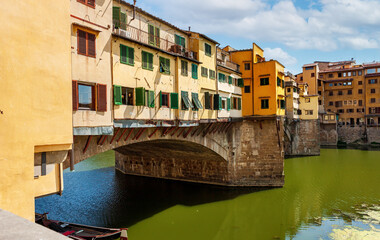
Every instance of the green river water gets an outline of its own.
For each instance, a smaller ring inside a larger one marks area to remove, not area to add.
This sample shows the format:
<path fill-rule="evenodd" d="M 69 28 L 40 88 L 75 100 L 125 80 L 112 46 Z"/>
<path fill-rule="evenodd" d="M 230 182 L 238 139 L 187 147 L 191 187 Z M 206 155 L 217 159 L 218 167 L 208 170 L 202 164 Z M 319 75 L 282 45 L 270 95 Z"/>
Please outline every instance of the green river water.
<path fill-rule="evenodd" d="M 114 170 L 114 152 L 110 151 L 96 156 L 76 165 L 76 171 L 64 173 L 65 188 L 63 196 L 51 196 L 36 200 L 36 212 L 49 212 L 49 218 L 100 226 L 129 227 L 129 240 L 158 240 L 188 240 L 278 239 L 380 239 L 380 151 L 323 149 L 320 156 L 285 159 L 285 187 L 275 189 L 229 189 L 218 187 L 139 177 L 126 176 Z"/>

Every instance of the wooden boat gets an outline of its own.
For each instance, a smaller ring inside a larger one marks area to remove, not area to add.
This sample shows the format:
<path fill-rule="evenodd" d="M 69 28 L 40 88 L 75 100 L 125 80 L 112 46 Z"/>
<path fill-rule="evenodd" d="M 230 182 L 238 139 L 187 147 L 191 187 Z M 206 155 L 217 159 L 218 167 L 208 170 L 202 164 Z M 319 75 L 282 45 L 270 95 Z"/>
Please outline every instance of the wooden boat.
<path fill-rule="evenodd" d="M 127 228 L 106 228 L 90 226 L 72 223 L 68 223 L 60 221 L 54 220 L 49 220 L 46 213 L 42 214 L 36 214 L 35 215 L 36 223 L 40 224 L 66 236 L 72 239 L 81 240 L 94 240 L 98 239 L 103 240 L 116 240 L 114 239 L 126 240 L 128 239 L 127 234 Z"/>

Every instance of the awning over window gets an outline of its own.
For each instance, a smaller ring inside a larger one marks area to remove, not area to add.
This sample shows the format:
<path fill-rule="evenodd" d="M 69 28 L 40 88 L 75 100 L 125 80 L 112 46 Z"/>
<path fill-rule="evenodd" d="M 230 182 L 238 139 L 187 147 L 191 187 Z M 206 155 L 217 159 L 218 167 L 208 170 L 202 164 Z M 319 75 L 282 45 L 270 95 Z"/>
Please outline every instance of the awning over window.
<path fill-rule="evenodd" d="M 192 100 L 194 104 L 197 109 L 203 109 L 203 107 L 200 101 L 199 102 L 198 93 L 192 93 Z"/>
<path fill-rule="evenodd" d="M 189 92 L 181 91 L 181 98 L 183 102 L 185 107 L 187 108 L 185 109 L 189 109 L 194 107 L 192 103 L 189 98 L 188 93 Z"/>

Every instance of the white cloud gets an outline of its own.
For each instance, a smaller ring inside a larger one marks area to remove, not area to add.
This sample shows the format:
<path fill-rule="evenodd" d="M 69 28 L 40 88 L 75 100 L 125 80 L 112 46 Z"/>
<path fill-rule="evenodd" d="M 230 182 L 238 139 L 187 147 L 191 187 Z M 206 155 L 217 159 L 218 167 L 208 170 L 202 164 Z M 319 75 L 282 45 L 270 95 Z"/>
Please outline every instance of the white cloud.
<path fill-rule="evenodd" d="M 275 59 L 277 60 L 282 64 L 288 67 L 291 66 L 295 65 L 297 63 L 297 59 L 295 57 L 291 56 L 286 52 L 280 48 L 264 48 L 264 54 L 267 60 L 271 59 Z"/>
<path fill-rule="evenodd" d="M 363 49 L 374 48 L 379 48 L 380 34 L 380 0 L 320 0 L 311 2 L 310 8 L 318 4 L 318 8 L 301 9 L 296 7 L 291 0 L 277 0 L 274 5 L 270 5 L 266 0 L 194 0 L 190 1 L 184 0 L 161 0 L 158 4 L 157 0 L 144 0 L 141 5 L 148 6 L 152 9 L 160 9 L 160 16 L 176 25 L 185 28 L 191 25 L 193 30 L 208 34 L 223 34 L 238 37 L 248 38 L 254 41 L 262 41 L 282 43 L 289 47 L 296 49 L 316 49 L 324 51 L 330 51 L 345 48 Z"/>

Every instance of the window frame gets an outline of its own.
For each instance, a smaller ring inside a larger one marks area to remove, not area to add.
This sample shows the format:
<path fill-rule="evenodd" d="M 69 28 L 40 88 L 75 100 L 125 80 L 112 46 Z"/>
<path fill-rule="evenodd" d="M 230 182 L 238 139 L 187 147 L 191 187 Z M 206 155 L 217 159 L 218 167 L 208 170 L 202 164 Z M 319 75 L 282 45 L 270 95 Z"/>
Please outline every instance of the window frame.
<path fill-rule="evenodd" d="M 206 43 L 204 43 L 205 53 L 205 55 L 211 57 L 212 55 L 212 46 L 210 44 Z M 210 52 L 206 51 L 208 50 L 209 47 Z"/>
<path fill-rule="evenodd" d="M 269 86 L 270 79 L 268 78 L 270 77 L 263 77 L 265 78 L 260 78 L 260 86 Z"/>
<path fill-rule="evenodd" d="M 261 109 L 269 109 L 269 99 L 261 99 Z M 268 104 L 263 104 L 263 103 L 267 103 Z"/>
<path fill-rule="evenodd" d="M 87 6 L 95 9 L 96 3 L 95 2 L 97 1 L 93 0 L 78 0 L 76 1 Z M 93 5 L 92 5 L 87 2 L 91 1 L 95 4 Z"/>
<path fill-rule="evenodd" d="M 141 52 L 142 58 L 141 56 L 141 61 L 142 67 L 143 69 L 153 71 L 154 69 L 154 63 L 153 65 L 154 59 L 153 60 L 154 56 L 152 53 L 144 51 L 143 49 Z M 149 57 L 147 56 L 152 56 L 152 68 L 149 67 L 150 62 L 149 61 Z M 146 63 L 146 67 L 144 67 L 144 52 L 145 54 L 147 59 Z"/>
<path fill-rule="evenodd" d="M 96 34 L 85 31 L 81 29 L 77 28 L 77 54 L 89 57 L 96 58 Z M 79 33 L 80 31 L 85 33 L 86 35 L 85 42 L 86 40 L 86 48 L 85 50 L 86 54 L 80 52 L 79 49 L 80 44 L 79 43 Z M 89 34 L 94 36 L 94 49 L 95 55 L 90 55 L 89 52 L 89 37 L 88 39 Z"/>
<path fill-rule="evenodd" d="M 184 76 L 188 76 L 188 62 L 184 60 L 181 60 L 181 75 Z"/>
<path fill-rule="evenodd" d="M 95 86 L 97 85 L 93 84 L 80 82 L 77 83 L 78 95 L 78 110 L 96 111 L 96 103 L 97 99 Z M 91 106 L 89 107 L 84 107 L 79 105 L 81 105 L 80 98 L 80 86 L 84 86 L 92 88 L 91 89 Z"/>
<path fill-rule="evenodd" d="M 159 59 L 159 67 L 160 73 L 168 75 L 170 75 L 170 60 L 171 59 L 167 58 L 160 56 Z M 163 64 L 163 66 L 160 65 Z"/>
<path fill-rule="evenodd" d="M 123 44 L 120 44 L 120 62 L 127 65 L 134 66 L 134 48 L 127 46 Z M 132 49 L 133 50 L 133 54 L 132 63 L 131 63 L 127 60 L 130 59 L 129 56 L 129 49 Z M 126 61 L 123 61 L 122 58 L 122 48 L 125 47 L 126 54 L 125 59 L 126 57 Z"/>

